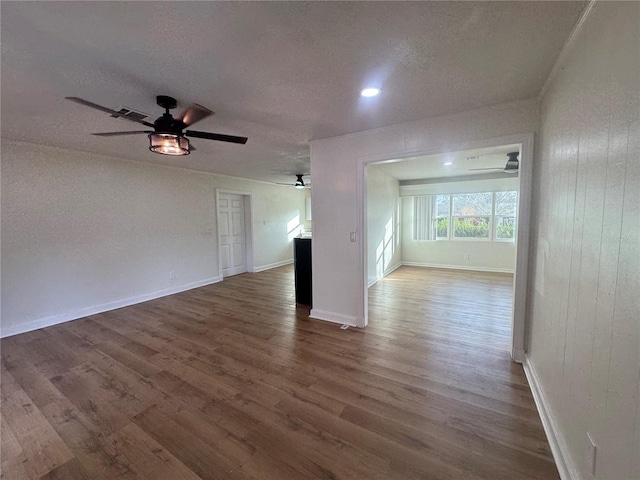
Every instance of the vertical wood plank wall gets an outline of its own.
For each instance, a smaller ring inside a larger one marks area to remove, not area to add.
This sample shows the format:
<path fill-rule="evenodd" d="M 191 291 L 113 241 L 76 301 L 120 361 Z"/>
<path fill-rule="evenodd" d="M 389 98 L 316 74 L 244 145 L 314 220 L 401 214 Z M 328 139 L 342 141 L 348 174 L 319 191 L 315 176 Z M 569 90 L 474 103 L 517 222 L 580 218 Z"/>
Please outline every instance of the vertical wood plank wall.
<path fill-rule="evenodd" d="M 577 478 L 640 479 L 640 436 L 638 399 L 640 367 L 639 247 L 640 163 L 640 37 L 640 3 L 597 2 L 562 57 L 560 69 L 542 98 L 540 136 L 534 168 L 534 219 L 532 241 L 532 294 L 527 362 L 534 372 L 565 447 L 570 469 Z M 595 478 L 591 475 L 587 459 L 587 431 L 598 446 Z"/>

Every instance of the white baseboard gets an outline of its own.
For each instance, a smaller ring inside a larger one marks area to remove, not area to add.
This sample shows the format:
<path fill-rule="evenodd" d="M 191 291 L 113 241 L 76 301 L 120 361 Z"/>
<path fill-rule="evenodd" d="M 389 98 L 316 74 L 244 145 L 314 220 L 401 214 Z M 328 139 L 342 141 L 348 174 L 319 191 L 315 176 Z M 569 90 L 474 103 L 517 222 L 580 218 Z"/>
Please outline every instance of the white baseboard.
<path fill-rule="evenodd" d="M 258 267 L 254 267 L 253 273 L 256 273 L 279 267 L 293 263 L 293 259 L 288 259 L 290 260 L 287 260 L 270 264 Z"/>
<path fill-rule="evenodd" d="M 522 349 L 514 349 L 512 352 L 512 358 L 515 362 L 523 364 L 522 363 L 524 362 L 526 355 L 524 350 Z"/>
<path fill-rule="evenodd" d="M 437 264 L 432 263 L 410 262 L 404 261 L 400 264 L 406 266 L 427 267 L 431 268 L 452 269 L 456 270 L 479 271 L 483 272 L 504 273 L 508 273 L 513 274 L 515 269 L 506 269 L 486 267 L 466 266 L 455 265 Z"/>
<path fill-rule="evenodd" d="M 385 277 L 394 271 L 401 266 L 402 266 L 402 262 L 398 262 L 398 263 L 387 269 L 385 271 L 382 277 L 378 278 L 375 279 L 369 282 L 368 287 L 369 288 L 376 284 L 379 280 Z"/>
<path fill-rule="evenodd" d="M 538 377 L 533 366 L 525 356 L 523 363 L 523 367 L 531 389 L 535 403 L 537 407 L 558 471 L 562 480 L 580 480 L 580 474 L 570 454 L 563 436 L 553 415 L 539 382 Z"/>
<path fill-rule="evenodd" d="M 363 324 L 363 320 L 356 317 L 340 314 L 333 312 L 322 311 L 317 309 L 311 309 L 309 317 L 311 318 L 339 324 L 343 325 L 344 324 L 356 327 Z"/>
<path fill-rule="evenodd" d="M 0 338 L 11 336 L 59 324 L 116 309 L 136 304 L 185 291 L 219 282 L 223 279 L 218 276 L 211 278 L 149 293 L 142 295 L 114 301 L 95 306 L 87 307 L 69 312 L 40 318 L 15 325 L 0 328 Z"/>
<path fill-rule="evenodd" d="M 384 273 L 384 276 L 386 276 L 390 274 L 398 268 L 402 266 L 403 265 L 402 262 L 398 262 L 398 263 L 386 269 Z"/>

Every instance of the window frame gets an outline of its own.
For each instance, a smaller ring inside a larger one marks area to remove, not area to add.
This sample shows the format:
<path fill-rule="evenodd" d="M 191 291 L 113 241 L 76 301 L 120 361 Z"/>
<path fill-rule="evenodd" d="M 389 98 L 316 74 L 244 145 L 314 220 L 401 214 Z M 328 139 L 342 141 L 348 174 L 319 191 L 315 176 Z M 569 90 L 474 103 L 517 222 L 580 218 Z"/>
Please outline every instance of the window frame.
<path fill-rule="evenodd" d="M 469 215 L 462 216 L 453 214 L 453 205 L 455 193 L 448 193 L 430 194 L 433 199 L 430 215 L 431 217 L 432 239 L 413 239 L 416 241 L 434 241 L 441 242 L 445 241 L 464 242 L 484 242 L 515 243 L 518 224 L 518 206 L 520 198 L 520 194 L 519 190 L 501 190 L 497 191 L 490 191 L 470 192 L 460 193 L 460 195 L 471 193 L 491 193 L 491 215 L 475 215 L 479 218 L 488 217 L 489 220 L 488 237 L 455 237 L 454 221 L 458 218 L 474 217 Z M 512 238 L 498 238 L 497 233 L 498 224 L 497 217 L 507 217 L 504 215 L 496 215 L 496 193 L 503 192 L 516 192 L 516 202 L 514 219 L 514 234 Z M 437 211 L 437 202 L 436 197 L 445 195 L 449 196 L 449 205 L 448 214 L 446 217 L 442 215 L 438 216 Z M 437 227 L 438 221 L 442 218 L 447 218 L 447 237 L 438 237 L 437 232 Z M 416 220 L 414 217 L 414 232 L 415 230 Z"/>

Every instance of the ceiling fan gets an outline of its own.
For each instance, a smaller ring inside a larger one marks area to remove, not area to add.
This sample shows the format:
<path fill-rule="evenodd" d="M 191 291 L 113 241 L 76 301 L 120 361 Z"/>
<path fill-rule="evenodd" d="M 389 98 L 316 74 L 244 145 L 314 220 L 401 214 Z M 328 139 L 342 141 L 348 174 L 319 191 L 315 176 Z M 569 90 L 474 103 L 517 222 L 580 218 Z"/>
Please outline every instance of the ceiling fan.
<path fill-rule="evenodd" d="M 518 158 L 519 152 L 511 152 L 507 154 L 508 160 L 504 168 L 497 167 L 493 168 L 472 168 L 468 169 L 469 171 L 488 170 L 501 170 L 507 173 L 517 173 L 519 169 L 519 162 Z"/>
<path fill-rule="evenodd" d="M 303 179 L 304 174 L 296 174 L 296 181 L 294 184 L 282 183 L 277 183 L 278 185 L 282 185 L 293 186 L 297 189 L 303 189 L 309 187 L 310 187 L 311 183 L 305 183 Z"/>
<path fill-rule="evenodd" d="M 247 138 L 236 136 L 190 130 L 183 130 L 195 123 L 215 113 L 199 104 L 192 104 L 178 117 L 174 118 L 168 111 L 177 107 L 177 100 L 168 96 L 161 95 L 156 97 L 157 104 L 165 109 L 165 113 L 152 123 L 143 120 L 111 109 L 77 97 L 64 97 L 69 100 L 107 113 L 114 117 L 126 119 L 144 125 L 154 130 L 147 130 L 96 133 L 92 134 L 106 137 L 139 134 L 147 134 L 150 142 L 149 148 L 152 152 L 167 155 L 188 155 L 193 148 L 186 137 L 191 137 L 242 144 L 247 143 Z"/>

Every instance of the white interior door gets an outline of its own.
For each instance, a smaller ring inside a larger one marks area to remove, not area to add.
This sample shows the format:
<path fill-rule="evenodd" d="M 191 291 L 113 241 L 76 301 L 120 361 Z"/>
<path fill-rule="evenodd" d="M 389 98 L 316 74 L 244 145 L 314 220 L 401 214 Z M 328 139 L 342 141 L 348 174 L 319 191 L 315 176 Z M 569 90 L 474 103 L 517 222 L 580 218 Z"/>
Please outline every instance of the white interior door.
<path fill-rule="evenodd" d="M 219 218 L 221 261 L 223 277 L 239 274 L 247 271 L 247 267 L 245 219 L 244 196 L 237 194 L 221 194 L 219 196 Z"/>

